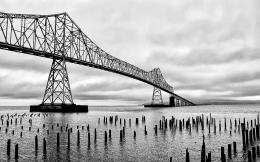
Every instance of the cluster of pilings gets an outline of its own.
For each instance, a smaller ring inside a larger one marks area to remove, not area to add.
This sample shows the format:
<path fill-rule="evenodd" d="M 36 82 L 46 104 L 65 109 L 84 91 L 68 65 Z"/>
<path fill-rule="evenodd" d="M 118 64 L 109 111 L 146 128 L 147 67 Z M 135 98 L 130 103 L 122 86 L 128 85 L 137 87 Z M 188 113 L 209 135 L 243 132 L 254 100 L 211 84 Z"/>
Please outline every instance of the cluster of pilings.
<path fill-rule="evenodd" d="M 158 131 L 164 132 L 168 130 L 188 131 L 190 134 L 194 128 L 197 132 L 200 127 L 204 135 L 206 133 L 210 135 L 212 133 L 217 133 L 217 122 L 219 127 L 218 131 L 220 132 L 223 130 L 231 135 L 233 131 L 240 134 L 240 128 L 241 126 L 243 150 L 247 152 L 248 160 L 256 159 L 260 154 L 259 147 L 254 144 L 260 139 L 259 120 L 259 114 L 256 119 L 249 121 L 243 120 L 241 124 L 240 118 L 231 120 L 225 118 L 218 121 L 210 115 L 205 117 L 203 113 L 202 115 L 188 118 L 189 119 L 178 119 L 173 116 L 169 118 L 162 116 L 158 123 L 154 125 L 154 134 L 157 135 Z M 79 126 L 78 124 L 74 129 L 67 124 L 63 125 L 59 123 L 52 124 L 46 127 L 46 123 L 42 124 L 42 128 L 38 128 L 33 132 L 32 131 L 32 127 L 34 122 L 33 117 L 38 117 L 43 116 L 44 118 L 50 116 L 48 113 L 30 114 L 25 113 L 20 115 L 16 114 L 7 114 L 1 116 L 1 125 L 0 130 L 3 129 L 5 133 L 9 133 L 11 124 L 20 127 L 20 138 L 23 138 L 23 130 L 28 130 L 30 132 L 35 133 L 34 140 L 35 152 L 40 151 L 39 144 L 42 140 L 42 154 L 46 156 L 47 154 L 47 138 L 39 139 L 38 133 L 39 133 L 41 129 L 49 135 L 50 131 L 57 130 L 56 135 L 56 146 L 58 150 L 60 147 L 61 133 L 66 133 L 67 144 L 69 150 L 72 141 L 76 141 L 78 146 L 80 145 L 83 131 L 86 126 L 87 134 L 87 143 L 90 148 L 91 140 L 95 142 L 96 142 L 98 134 L 97 133 L 97 128 L 94 128 L 92 133 L 90 130 L 90 125 L 88 124 Z M 124 141 L 126 136 L 126 127 L 131 127 L 132 123 L 138 126 L 140 121 L 144 127 L 143 133 L 145 136 L 149 134 L 146 124 L 146 118 L 144 115 L 140 118 L 129 119 L 121 118 L 117 115 L 113 116 L 103 116 L 103 125 L 120 125 L 119 138 L 120 142 Z M 224 162 L 227 158 L 231 159 L 237 152 L 237 142 L 235 141 L 232 143 L 227 145 L 227 156 L 225 153 L 225 147 L 221 146 L 220 160 Z M 211 157 L 212 151 L 206 152 L 206 145 L 203 134 L 203 140 L 201 150 L 201 162 L 210 162 L 212 158 Z M 14 158 L 19 159 L 18 149 L 19 147 L 17 142 L 12 145 L 11 139 L 7 139 L 7 155 L 10 156 L 11 148 L 14 147 Z M 110 129 L 104 131 L 104 143 L 106 144 L 108 140 L 112 140 L 112 130 Z M 187 162 L 193 157 L 190 157 L 189 148 L 187 148 L 185 157 Z M 71 140 L 71 134 L 75 131 L 76 136 L 76 140 Z M 28 128 L 25 128 L 23 124 L 28 118 Z M 137 135 L 136 130 L 133 130 L 133 138 L 136 139 Z M 101 124 L 101 118 L 98 118 L 98 124 Z M 11 130 L 11 134 L 15 135 L 15 130 Z M 229 131 L 227 127 L 227 121 L 229 121 Z M 90 137 L 93 132 L 93 135 L 93 139 Z M 205 127 L 209 130 L 206 132 Z M 223 119 L 223 127 L 221 122 Z M 170 161 L 173 160 L 171 156 Z"/>

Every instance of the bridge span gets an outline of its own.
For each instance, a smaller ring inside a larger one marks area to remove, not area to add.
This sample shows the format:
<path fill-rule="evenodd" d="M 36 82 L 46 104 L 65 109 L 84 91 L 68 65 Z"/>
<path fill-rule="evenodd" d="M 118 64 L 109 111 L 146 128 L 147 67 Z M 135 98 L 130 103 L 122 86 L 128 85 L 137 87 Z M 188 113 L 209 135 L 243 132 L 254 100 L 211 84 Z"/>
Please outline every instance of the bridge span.
<path fill-rule="evenodd" d="M 170 100 L 170 106 L 190 106 L 195 104 L 192 102 L 174 93 L 173 88 L 164 78 L 159 68 L 156 68 L 150 71 L 146 71 L 142 69 L 108 54 L 93 42 L 89 37 L 85 35 L 79 27 L 67 13 L 46 15 L 17 14 L 0 12 L 0 49 L 18 52 L 31 55 L 49 58 L 53 60 L 43 99 L 42 105 L 67 104 L 65 105 L 74 104 L 65 62 L 69 62 L 82 65 L 100 69 L 120 74 L 146 83 L 154 86 L 154 89 L 152 99 L 152 104 L 162 104 L 161 89 L 171 95 Z"/>

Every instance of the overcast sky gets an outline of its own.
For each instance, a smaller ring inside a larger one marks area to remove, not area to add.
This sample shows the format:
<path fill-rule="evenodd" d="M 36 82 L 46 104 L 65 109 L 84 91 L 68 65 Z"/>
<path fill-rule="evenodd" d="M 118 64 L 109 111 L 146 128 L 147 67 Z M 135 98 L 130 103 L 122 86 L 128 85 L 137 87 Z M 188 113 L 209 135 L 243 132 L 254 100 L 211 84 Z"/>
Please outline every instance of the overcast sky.
<path fill-rule="evenodd" d="M 137 0 L 35 0 L 1 0 L 0 11 L 5 12 L 39 14 L 47 14 L 67 12 L 88 36 L 105 51 L 112 55 L 148 71 L 156 67 L 160 68 L 167 82 L 173 86 L 176 93 L 196 103 L 233 102 L 256 102 L 260 100 L 260 0 L 254 0 Z M 116 74 L 78 65 L 67 64 L 74 101 L 78 104 L 102 105 L 119 104 L 141 104 L 150 101 L 153 89 L 150 85 Z M 0 105 L 24 105 L 37 104 L 41 102 L 52 60 L 23 54 L 0 50 Z M 170 95 L 163 93 L 165 102 Z"/>

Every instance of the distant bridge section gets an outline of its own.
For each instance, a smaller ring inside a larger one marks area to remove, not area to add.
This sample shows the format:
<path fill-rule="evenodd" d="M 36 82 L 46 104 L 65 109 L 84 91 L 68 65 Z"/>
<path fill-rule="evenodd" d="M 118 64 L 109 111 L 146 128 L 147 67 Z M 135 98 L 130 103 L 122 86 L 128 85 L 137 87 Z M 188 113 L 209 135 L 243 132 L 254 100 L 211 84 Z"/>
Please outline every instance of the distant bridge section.
<path fill-rule="evenodd" d="M 3 49 L 37 56 L 50 58 L 54 60 L 63 60 L 63 62 L 57 62 L 53 63 L 53 68 L 54 68 L 66 62 L 84 65 L 120 74 L 131 78 L 136 79 L 151 85 L 172 95 L 176 99 L 180 100 L 186 104 L 184 105 L 194 105 L 193 103 L 177 95 L 173 91 L 173 87 L 169 85 L 163 76 L 159 68 L 154 69 L 148 72 L 133 65 L 108 54 L 98 46 L 87 36 L 83 32 L 67 13 L 54 14 L 50 15 L 13 14 L 0 12 L 0 48 Z M 73 103 L 72 96 L 70 90 L 69 83 L 65 84 L 62 78 L 63 83 L 62 87 L 63 91 L 56 95 L 56 99 L 59 98 L 62 103 L 68 102 Z M 47 93 L 53 96 L 55 89 L 49 90 L 46 89 L 45 95 Z M 54 102 L 53 97 L 49 102 Z M 64 85 L 66 91 L 64 92 Z M 61 68 L 65 68 L 63 65 Z M 68 78 L 65 76 L 68 82 Z"/>

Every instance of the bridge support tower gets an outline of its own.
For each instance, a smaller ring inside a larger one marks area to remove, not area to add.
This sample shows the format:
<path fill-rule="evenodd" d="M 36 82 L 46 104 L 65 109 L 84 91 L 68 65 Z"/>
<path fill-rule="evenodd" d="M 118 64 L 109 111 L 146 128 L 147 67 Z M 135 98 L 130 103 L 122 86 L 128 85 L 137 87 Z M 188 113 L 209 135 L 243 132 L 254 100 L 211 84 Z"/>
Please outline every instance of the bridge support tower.
<path fill-rule="evenodd" d="M 78 105 L 74 104 L 70 86 L 69 79 L 66 66 L 65 58 L 61 59 L 53 59 L 53 60 L 50 71 L 44 95 L 42 102 L 40 105 L 31 105 L 30 107 L 30 111 L 32 112 L 36 111 L 37 112 L 88 112 L 88 106 L 86 105 Z"/>
<path fill-rule="evenodd" d="M 170 106 L 175 107 L 176 107 L 175 97 L 174 96 L 170 96 L 169 103 Z"/>

